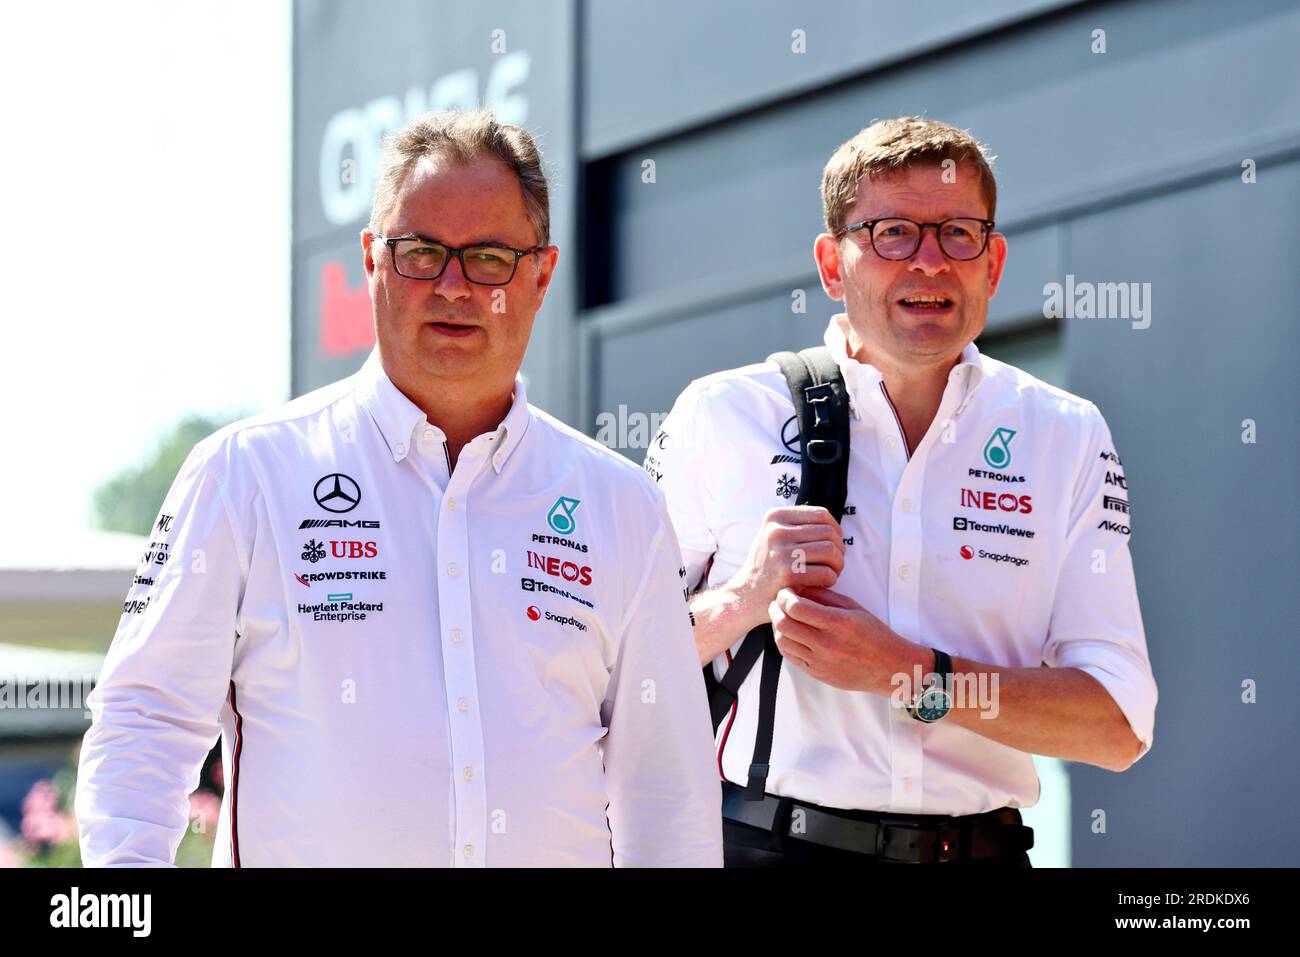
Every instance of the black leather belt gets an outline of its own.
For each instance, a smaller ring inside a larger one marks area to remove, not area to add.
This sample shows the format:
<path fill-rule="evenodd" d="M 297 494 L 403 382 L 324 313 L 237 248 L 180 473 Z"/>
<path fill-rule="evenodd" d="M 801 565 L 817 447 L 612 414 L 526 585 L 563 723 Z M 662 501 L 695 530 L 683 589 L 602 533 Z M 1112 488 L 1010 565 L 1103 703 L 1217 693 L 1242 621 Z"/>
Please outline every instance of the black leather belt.
<path fill-rule="evenodd" d="M 926 819 L 895 814 L 831 809 L 769 794 L 761 801 L 745 801 L 742 787 L 723 782 L 722 816 L 730 820 L 764 830 L 782 838 L 788 837 L 838 849 L 876 856 L 883 861 L 912 863 L 951 862 L 981 858 L 1014 856 L 1033 847 L 1033 830 L 1023 825 L 1019 810 L 1004 807 L 984 814 Z"/>

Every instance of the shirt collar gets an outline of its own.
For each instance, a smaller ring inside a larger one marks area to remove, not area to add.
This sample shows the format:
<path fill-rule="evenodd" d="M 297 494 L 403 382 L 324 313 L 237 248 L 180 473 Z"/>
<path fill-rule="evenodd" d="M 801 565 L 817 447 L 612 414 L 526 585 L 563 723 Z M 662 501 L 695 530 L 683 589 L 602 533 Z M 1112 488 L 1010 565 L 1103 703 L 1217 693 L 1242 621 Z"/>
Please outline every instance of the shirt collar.
<path fill-rule="evenodd" d="M 873 365 L 861 362 L 849 356 L 847 335 L 848 323 L 846 314 L 841 313 L 832 317 L 825 332 L 823 342 L 841 370 L 854 408 L 854 414 L 860 416 L 859 400 L 866 390 L 877 386 L 883 379 L 882 373 Z M 961 381 L 961 397 L 963 405 L 987 374 L 985 359 L 972 341 L 966 345 L 949 375 L 950 380 Z"/>
<path fill-rule="evenodd" d="M 356 375 L 358 399 L 370 412 L 396 463 L 402 461 L 412 449 L 414 430 L 428 421 L 425 413 L 394 385 L 384 369 L 376 345 Z M 491 460 L 495 471 L 499 474 L 526 431 L 531 420 L 523 377 L 516 373 L 513 399 L 509 411 L 488 440 L 494 447 Z M 438 425 L 430 423 L 440 432 Z"/>

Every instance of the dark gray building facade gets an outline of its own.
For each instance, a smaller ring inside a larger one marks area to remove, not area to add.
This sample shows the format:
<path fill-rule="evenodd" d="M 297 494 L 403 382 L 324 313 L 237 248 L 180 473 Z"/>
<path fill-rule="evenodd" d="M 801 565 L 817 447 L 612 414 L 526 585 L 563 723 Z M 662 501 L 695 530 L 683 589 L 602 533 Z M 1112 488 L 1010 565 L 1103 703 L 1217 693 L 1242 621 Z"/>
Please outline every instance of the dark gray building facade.
<path fill-rule="evenodd" d="M 1300 2 L 1219 0 L 822 2 L 661 0 L 654 5 L 578 0 L 469 6 L 399 0 L 369 6 L 297 0 L 294 13 L 293 388 L 297 395 L 353 371 L 373 344 L 358 234 L 368 217 L 379 137 L 427 108 L 488 106 L 537 135 L 552 175 L 554 236 L 561 262 L 525 364 L 530 400 L 586 431 L 666 410 L 691 378 L 816 342 L 836 306 L 820 291 L 810 251 L 821 226 L 820 173 L 833 148 L 876 118 L 922 113 L 968 129 L 997 155 L 998 228 L 1009 237 L 1009 263 L 979 348 L 1096 402 L 1108 420 L 1129 479 L 1136 575 L 1160 698 L 1153 750 L 1125 774 L 1045 761 L 1043 833 L 1073 865 L 1294 865 L 1300 862 L 1300 820 L 1287 813 L 1300 786 L 1298 717 L 1287 690 L 1300 662 L 1300 511 L 1296 506 L 1300 269 L 1287 239 L 1300 221 Z M 635 428 L 615 430 L 611 444 L 640 460 Z"/>

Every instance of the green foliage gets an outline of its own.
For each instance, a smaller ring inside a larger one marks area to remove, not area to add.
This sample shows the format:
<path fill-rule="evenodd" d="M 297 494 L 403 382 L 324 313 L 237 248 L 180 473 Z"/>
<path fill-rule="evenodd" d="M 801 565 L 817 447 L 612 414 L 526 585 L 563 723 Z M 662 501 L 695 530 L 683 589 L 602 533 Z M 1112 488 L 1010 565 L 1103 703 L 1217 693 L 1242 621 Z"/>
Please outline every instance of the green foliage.
<path fill-rule="evenodd" d="M 228 422 L 201 415 L 191 415 L 182 420 L 162 441 L 150 458 L 141 464 L 123 470 L 100 485 L 93 494 L 96 523 L 101 529 L 144 535 L 149 533 L 167 492 L 192 448 L 201 440 L 220 428 Z"/>

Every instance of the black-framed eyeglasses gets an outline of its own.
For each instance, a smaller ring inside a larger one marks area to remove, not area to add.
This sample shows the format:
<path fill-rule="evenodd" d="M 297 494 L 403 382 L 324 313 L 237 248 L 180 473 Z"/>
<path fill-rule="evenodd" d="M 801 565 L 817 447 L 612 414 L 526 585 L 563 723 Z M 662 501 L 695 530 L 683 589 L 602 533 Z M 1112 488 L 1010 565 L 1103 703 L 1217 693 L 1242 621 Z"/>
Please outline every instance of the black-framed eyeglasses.
<path fill-rule="evenodd" d="M 970 217 L 954 217 L 935 223 L 920 223 L 901 217 L 887 217 L 848 225 L 839 230 L 836 237 L 866 229 L 873 249 L 881 257 L 888 260 L 905 260 L 911 258 L 919 248 L 925 227 L 934 226 L 941 249 L 948 258 L 962 261 L 976 259 L 984 252 L 995 225 L 994 221 Z"/>
<path fill-rule="evenodd" d="M 512 281 L 520 259 L 524 256 L 545 249 L 544 244 L 520 249 L 497 243 L 486 243 L 456 248 L 416 235 L 386 237 L 376 234 L 375 238 L 382 240 L 389 247 L 396 272 L 406 278 L 421 280 L 435 280 L 441 276 L 452 258 L 459 259 L 463 276 L 471 283 L 490 286 L 506 285 Z"/>

